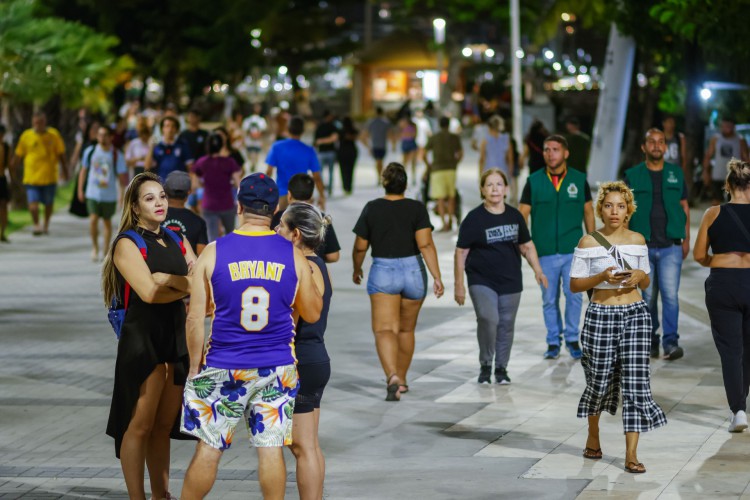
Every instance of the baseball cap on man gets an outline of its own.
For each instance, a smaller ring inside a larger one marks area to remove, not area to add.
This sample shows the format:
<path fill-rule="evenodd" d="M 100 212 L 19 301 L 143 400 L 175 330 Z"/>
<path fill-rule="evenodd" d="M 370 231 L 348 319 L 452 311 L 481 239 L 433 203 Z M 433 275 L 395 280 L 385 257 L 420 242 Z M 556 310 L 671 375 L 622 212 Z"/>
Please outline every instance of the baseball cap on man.
<path fill-rule="evenodd" d="M 244 207 L 255 209 L 265 212 L 269 215 L 272 215 L 278 204 L 279 194 L 277 185 L 273 179 L 262 173 L 253 173 L 242 179 L 237 195 L 238 202 Z"/>
<path fill-rule="evenodd" d="M 181 199 L 187 197 L 191 187 L 191 180 L 188 173 L 181 171 L 172 171 L 167 177 L 164 185 L 165 191 L 169 197 Z"/>

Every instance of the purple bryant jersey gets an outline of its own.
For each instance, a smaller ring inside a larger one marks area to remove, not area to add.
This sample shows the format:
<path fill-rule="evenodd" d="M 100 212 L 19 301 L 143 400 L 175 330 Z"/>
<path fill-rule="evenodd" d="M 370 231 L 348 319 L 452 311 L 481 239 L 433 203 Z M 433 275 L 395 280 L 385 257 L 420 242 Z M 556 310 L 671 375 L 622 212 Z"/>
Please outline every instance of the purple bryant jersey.
<path fill-rule="evenodd" d="M 215 309 L 205 364 L 211 367 L 227 369 L 244 369 L 274 367 L 295 363 L 294 344 L 294 327 L 292 308 L 298 285 L 292 243 L 272 231 L 252 233 L 236 231 L 216 241 L 216 263 L 211 279 Z"/>

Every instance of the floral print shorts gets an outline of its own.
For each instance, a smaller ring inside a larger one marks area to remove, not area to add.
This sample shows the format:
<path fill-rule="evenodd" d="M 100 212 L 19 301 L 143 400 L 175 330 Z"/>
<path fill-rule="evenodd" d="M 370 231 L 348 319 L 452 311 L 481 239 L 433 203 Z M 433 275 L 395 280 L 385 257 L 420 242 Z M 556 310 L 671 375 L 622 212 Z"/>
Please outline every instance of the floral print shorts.
<path fill-rule="evenodd" d="M 299 388 L 296 366 L 291 364 L 278 367 L 234 370 L 206 367 L 196 376 L 187 380 L 184 393 L 181 432 L 197 437 L 210 446 L 223 450 L 230 447 L 238 423 L 242 418 L 246 422 L 252 444 L 257 447 L 278 447 L 292 444 L 292 418 L 295 400 Z"/>

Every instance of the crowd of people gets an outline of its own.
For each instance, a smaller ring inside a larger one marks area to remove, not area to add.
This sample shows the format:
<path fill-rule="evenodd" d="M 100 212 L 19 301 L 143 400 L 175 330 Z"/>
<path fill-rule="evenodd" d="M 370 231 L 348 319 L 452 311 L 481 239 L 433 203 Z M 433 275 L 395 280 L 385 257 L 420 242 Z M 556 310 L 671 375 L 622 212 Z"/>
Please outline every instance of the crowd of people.
<path fill-rule="evenodd" d="M 492 115 L 474 132 L 471 145 L 479 151 L 479 195 L 483 201 L 461 220 L 457 215 L 456 171 L 464 155 L 460 133 L 449 116 L 439 117 L 436 129 L 421 110 L 401 114 L 394 125 L 381 108 L 359 131 L 350 118 L 324 113 L 314 132 L 312 146 L 304 142 L 305 120 L 291 115 L 270 127 L 258 105 L 250 116 L 235 115 L 226 126 L 204 131 L 198 111 L 189 111 L 184 129 L 179 116 L 169 112 L 156 121 L 126 113 L 117 129 L 95 120 L 83 130 L 69 164 L 59 135 L 39 112 L 10 157 L 10 145 L 3 144 L 3 171 L 23 160 L 25 185 L 36 236 L 48 233 L 60 163 L 65 178 L 69 165 L 79 165 L 75 199 L 88 213 L 93 260 L 104 258 L 102 281 L 105 303 L 123 299 L 127 308 L 118 347 L 113 396 L 107 432 L 113 438 L 130 496 L 145 499 L 144 470 L 148 468 L 153 498 L 169 498 L 169 437 L 199 439 L 180 497 L 203 498 L 212 488 L 223 450 L 230 448 L 237 424 L 245 421 L 258 452 L 260 485 L 266 498 L 283 498 L 286 476 L 282 447 L 289 446 L 297 461 L 297 482 L 301 498 L 322 498 L 326 463 L 318 438 L 322 395 L 332 372 L 324 338 L 333 291 L 327 265 L 337 262 L 341 249 L 325 207 L 334 190 L 335 164 L 339 163 L 344 194 L 352 193 L 359 141 L 372 154 L 384 195 L 365 204 L 354 227 L 352 282 L 362 284 L 367 251 L 373 257 L 365 287 L 371 303 L 374 342 L 385 379 L 385 401 L 397 402 L 407 393 L 418 315 L 430 288 L 437 299 L 445 292 L 427 204 L 406 196 L 409 180 L 417 181 L 419 161 L 425 165 L 422 181 L 446 232 L 459 227 L 454 257 L 454 301 L 463 306 L 468 292 L 476 315 L 480 384 L 508 384 L 516 315 L 522 299 L 522 257 L 528 262 L 540 287 L 546 336 L 543 359 L 558 360 L 564 346 L 572 359 L 581 361 L 586 383 L 577 414 L 589 422 L 583 457 L 594 460 L 603 458 L 598 419 L 603 411 L 616 414 L 622 393 L 622 415 L 626 446 L 625 470 L 634 474 L 647 471 L 636 455 L 639 434 L 666 425 L 666 416 L 651 394 L 649 357 L 675 361 L 685 356 L 678 331 L 680 273 L 690 249 L 690 217 L 683 137 L 675 131 L 673 117 L 645 133 L 641 146 L 645 161 L 625 170 L 623 180 L 603 183 L 594 198 L 586 174 L 590 141 L 575 118 L 566 119 L 566 134 L 550 134 L 539 120 L 532 125 L 520 152 L 500 116 Z M 750 297 L 745 272 L 750 266 L 750 169 L 746 143 L 735 135 L 731 119 L 724 120 L 720 134 L 710 142 L 704 176 L 716 202 L 731 200 L 706 212 L 693 249 L 695 261 L 712 268 L 706 284 L 706 300 L 731 412 L 730 433 L 747 429 L 746 402 L 750 385 Z M 389 144 L 403 153 L 402 163 L 383 164 Z M 123 213 L 114 239 L 111 222 L 119 202 Z M 515 184 L 521 166 L 531 171 L 523 188 Z M 590 293 L 581 327 L 582 292 Z M 213 316 L 211 332 L 205 335 L 205 316 Z M 141 246 L 126 231 L 135 231 L 145 243 Z M 264 151 L 265 170 L 257 168 Z"/>

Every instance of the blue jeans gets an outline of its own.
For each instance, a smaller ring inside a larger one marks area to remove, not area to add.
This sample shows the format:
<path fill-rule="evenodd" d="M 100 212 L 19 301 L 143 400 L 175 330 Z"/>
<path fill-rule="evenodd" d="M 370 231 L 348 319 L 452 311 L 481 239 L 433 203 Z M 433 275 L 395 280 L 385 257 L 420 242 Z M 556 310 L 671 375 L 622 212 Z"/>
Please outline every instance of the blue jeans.
<path fill-rule="evenodd" d="M 336 163 L 337 159 L 337 155 L 336 151 L 323 151 L 318 153 L 319 161 L 321 166 L 321 170 L 325 171 L 327 166 L 328 173 L 328 177 L 326 185 L 327 193 L 330 198 L 332 192 L 334 179 L 334 167 Z"/>
<path fill-rule="evenodd" d="M 564 336 L 566 342 L 578 342 L 579 327 L 582 305 L 582 297 L 580 293 L 573 293 L 570 289 L 570 271 L 573 255 L 574 254 L 557 254 L 539 257 L 541 267 L 549 282 L 548 288 L 541 287 L 543 298 L 543 313 L 545 325 L 547 329 L 547 345 L 560 345 L 560 336 Z M 560 286 L 565 296 L 565 320 L 563 325 L 563 319 L 560 309 Z"/>
<path fill-rule="evenodd" d="M 207 233 L 209 243 L 214 241 L 219 238 L 219 223 L 223 226 L 225 235 L 230 233 L 235 230 L 236 209 L 225 211 L 211 211 L 203 210 L 202 215 L 206 223 Z"/>
<path fill-rule="evenodd" d="M 662 329 L 663 333 L 662 344 L 665 350 L 670 347 L 678 344 L 678 324 L 679 308 L 678 291 L 680 283 L 681 268 L 683 261 L 681 244 L 663 248 L 649 248 L 649 261 L 651 270 L 649 287 L 643 293 L 643 298 L 647 303 L 652 319 L 652 346 L 659 345 L 659 335 L 656 333 L 660 325 L 658 317 L 658 298 L 661 291 L 662 309 Z"/>

